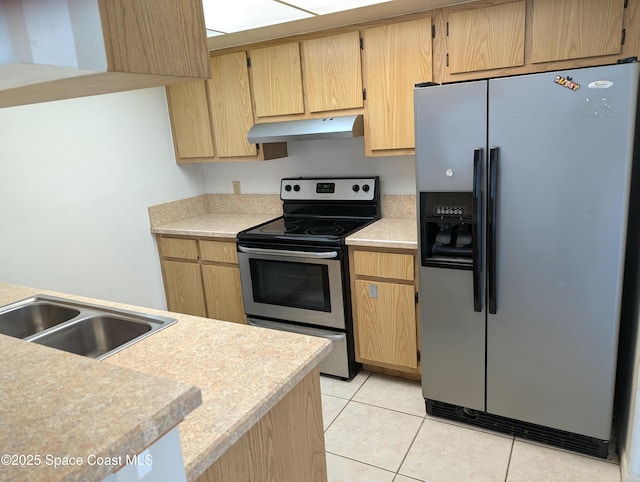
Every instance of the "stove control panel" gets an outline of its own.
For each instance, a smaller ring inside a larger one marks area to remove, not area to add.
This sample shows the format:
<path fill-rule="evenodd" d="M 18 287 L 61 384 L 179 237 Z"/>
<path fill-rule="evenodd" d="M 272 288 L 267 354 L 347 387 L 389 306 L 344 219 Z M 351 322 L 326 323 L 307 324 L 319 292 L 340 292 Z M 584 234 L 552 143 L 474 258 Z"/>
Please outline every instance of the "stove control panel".
<path fill-rule="evenodd" d="M 372 178 L 286 178 L 281 180 L 281 199 L 286 200 L 334 200 L 338 201 L 361 200 L 371 201 L 376 199 L 378 184 L 378 177 Z"/>

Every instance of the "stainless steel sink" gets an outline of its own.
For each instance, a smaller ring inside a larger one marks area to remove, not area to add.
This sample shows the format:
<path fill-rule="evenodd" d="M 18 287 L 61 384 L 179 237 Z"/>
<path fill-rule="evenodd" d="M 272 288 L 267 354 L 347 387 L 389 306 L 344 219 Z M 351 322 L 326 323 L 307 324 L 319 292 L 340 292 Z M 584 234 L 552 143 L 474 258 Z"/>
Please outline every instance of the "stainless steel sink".
<path fill-rule="evenodd" d="M 30 300 L 26 303 L 16 303 L 7 307 L 0 312 L 0 334 L 6 335 L 19 338 L 24 338 L 42 331 L 69 320 L 79 315 L 80 311 L 77 309 L 61 305 L 50 301 L 46 301 L 39 299 Z"/>
<path fill-rule="evenodd" d="M 0 333 L 92 358 L 102 359 L 176 322 L 175 319 L 106 307 L 43 295 L 38 295 L 0 308 Z"/>

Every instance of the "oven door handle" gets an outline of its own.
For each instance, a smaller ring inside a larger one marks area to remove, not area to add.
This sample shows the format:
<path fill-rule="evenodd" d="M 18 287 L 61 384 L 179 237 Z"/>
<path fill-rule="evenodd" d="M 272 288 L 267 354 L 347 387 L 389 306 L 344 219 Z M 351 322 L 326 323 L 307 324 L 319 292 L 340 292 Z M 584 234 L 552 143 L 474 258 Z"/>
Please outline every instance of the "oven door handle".
<path fill-rule="evenodd" d="M 323 259 L 337 258 L 338 255 L 337 251 L 321 252 L 296 251 L 292 250 L 269 249 L 259 248 L 254 248 L 239 246 L 238 248 L 240 252 L 248 254 L 263 254 L 277 256 L 285 256 L 302 258 Z"/>
<path fill-rule="evenodd" d="M 289 324 L 281 322 L 271 322 L 267 320 L 260 320 L 251 318 L 247 318 L 247 324 L 252 326 L 272 329 L 313 336 L 321 337 L 333 341 L 337 341 L 339 342 L 345 340 L 347 334 L 334 332 L 329 329 L 325 331 L 325 330 L 314 328 Z"/>

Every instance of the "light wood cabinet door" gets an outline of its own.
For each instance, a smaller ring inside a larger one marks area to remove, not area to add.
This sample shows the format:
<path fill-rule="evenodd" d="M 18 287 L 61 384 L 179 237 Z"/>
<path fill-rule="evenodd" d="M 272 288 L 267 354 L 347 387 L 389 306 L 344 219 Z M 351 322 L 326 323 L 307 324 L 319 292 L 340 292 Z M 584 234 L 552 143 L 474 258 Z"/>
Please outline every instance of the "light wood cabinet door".
<path fill-rule="evenodd" d="M 159 239 L 159 246 L 163 257 L 189 259 L 194 260 L 198 260 L 198 250 L 197 241 L 192 239 L 161 237 Z"/>
<path fill-rule="evenodd" d="M 431 18 L 422 19 L 367 29 L 363 31 L 364 44 L 363 57 L 363 68 L 365 75 L 366 101 L 365 145 L 368 155 L 377 150 L 408 149 L 415 149 L 414 130 L 413 91 L 415 83 L 432 81 L 432 63 Z"/>
<path fill-rule="evenodd" d="M 332 111 L 359 107 L 363 107 L 362 88 L 362 80 L 359 33 L 355 31 L 342 34 L 308 40 L 302 42 L 306 88 L 305 93 L 309 112 L 315 112 Z"/>
<path fill-rule="evenodd" d="M 621 40 L 624 5 L 624 0 L 532 0 L 531 23 L 532 47 L 531 62 L 542 62 L 618 54 L 621 50 Z"/>
<path fill-rule="evenodd" d="M 525 0 L 482 8 L 472 9 L 451 13 L 449 19 L 448 41 L 449 45 L 449 73 L 469 72 L 508 67 L 520 66 L 524 64 L 525 24 Z"/>
<path fill-rule="evenodd" d="M 220 241 L 200 240 L 199 244 L 200 246 L 201 259 L 204 261 L 209 261 L 223 263 L 238 264 L 238 258 L 237 254 L 236 243 L 232 241 Z"/>
<path fill-rule="evenodd" d="M 399 284 L 365 280 L 355 280 L 356 325 L 359 353 L 359 357 L 363 363 L 379 363 L 413 369 L 417 369 L 416 330 L 416 323 L 414 289 L 414 285 Z"/>
<path fill-rule="evenodd" d="M 216 319 L 241 323 L 246 323 L 246 319 L 243 302 L 239 267 L 234 266 L 202 265 L 202 272 L 208 311 L 208 317 Z"/>
<path fill-rule="evenodd" d="M 299 42 L 285 44 L 252 50 L 249 53 L 251 65 L 251 71 L 256 117 L 263 117 L 304 113 L 304 107 Z"/>
<path fill-rule="evenodd" d="M 216 150 L 218 157 L 253 156 L 257 154 L 256 145 L 248 143 L 247 134 L 253 123 L 253 115 L 246 54 L 241 52 L 211 57 L 211 78 L 208 82 L 208 91 Z"/>
<path fill-rule="evenodd" d="M 412 254 L 402 254 L 381 252 L 363 251 L 358 251 L 353 252 L 354 268 L 354 273 L 357 275 L 387 278 L 410 281 L 414 281 L 414 265 L 415 259 Z"/>
<path fill-rule="evenodd" d="M 166 89 L 174 141 L 177 157 L 184 159 L 204 157 L 211 157 L 215 155 L 206 86 L 205 81 L 195 81 L 168 86 Z"/>
<path fill-rule="evenodd" d="M 165 285 L 168 307 L 171 311 L 205 317 L 207 316 L 203 289 L 202 277 L 199 264 L 193 263 L 165 260 L 164 265 Z"/>

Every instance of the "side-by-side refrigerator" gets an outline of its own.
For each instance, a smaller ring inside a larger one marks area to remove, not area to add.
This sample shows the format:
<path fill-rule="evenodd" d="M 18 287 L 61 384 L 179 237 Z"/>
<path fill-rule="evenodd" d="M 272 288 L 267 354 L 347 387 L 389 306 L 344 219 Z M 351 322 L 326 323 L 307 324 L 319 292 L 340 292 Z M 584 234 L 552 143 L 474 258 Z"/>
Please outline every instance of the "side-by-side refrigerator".
<path fill-rule="evenodd" d="M 423 394 L 430 414 L 456 419 L 606 458 L 611 430 L 627 231 L 629 222 L 629 209 L 638 101 L 639 63 L 623 63 L 615 65 L 423 87 L 415 89 L 416 163 L 420 264 L 419 274 Z"/>

